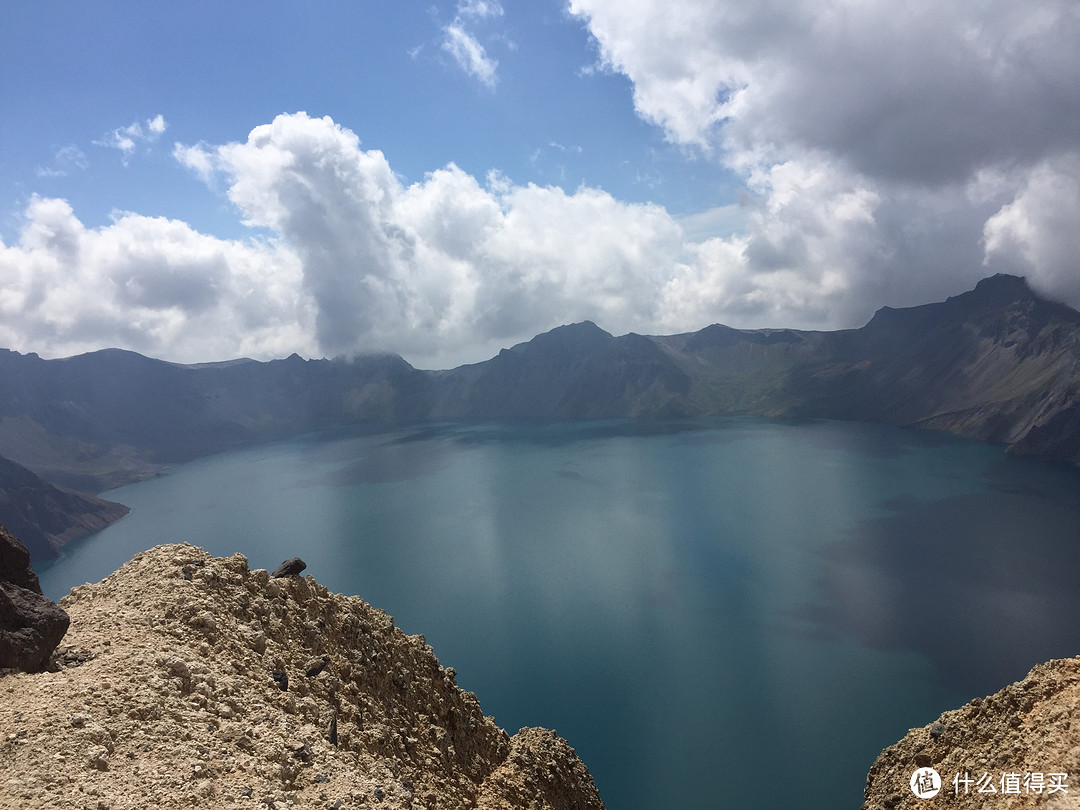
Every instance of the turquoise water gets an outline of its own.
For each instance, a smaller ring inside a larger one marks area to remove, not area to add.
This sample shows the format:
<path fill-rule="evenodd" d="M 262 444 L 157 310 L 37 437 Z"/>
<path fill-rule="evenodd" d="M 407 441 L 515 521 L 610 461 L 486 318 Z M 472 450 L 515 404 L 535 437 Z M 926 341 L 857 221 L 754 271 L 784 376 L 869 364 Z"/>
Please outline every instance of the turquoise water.
<path fill-rule="evenodd" d="M 948 709 L 1021 677 L 1034 662 L 1080 653 L 1080 632 L 1072 619 L 1080 607 L 1080 478 L 1074 470 L 1011 459 L 1000 449 L 927 433 L 845 423 L 782 424 L 732 419 L 669 423 L 609 422 L 523 427 L 426 426 L 383 433 L 319 435 L 208 458 L 107 494 L 133 508 L 126 519 L 69 548 L 64 558 L 41 572 L 43 588 L 55 599 L 82 581 L 98 580 L 146 546 L 187 540 L 222 556 L 241 551 L 259 568 L 299 554 L 317 579 L 334 590 L 357 595 L 392 614 L 407 633 L 424 633 L 441 660 L 509 732 L 530 724 L 555 728 L 583 756 L 611 810 L 686 808 L 858 807 L 867 771 L 878 750 Z"/>

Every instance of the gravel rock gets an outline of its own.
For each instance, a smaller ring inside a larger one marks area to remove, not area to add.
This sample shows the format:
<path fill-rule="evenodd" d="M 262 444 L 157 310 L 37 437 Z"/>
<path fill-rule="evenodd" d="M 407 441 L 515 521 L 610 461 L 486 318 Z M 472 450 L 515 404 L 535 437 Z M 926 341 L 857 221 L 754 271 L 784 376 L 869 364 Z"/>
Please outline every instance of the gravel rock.
<path fill-rule="evenodd" d="M 525 728 L 511 738 L 482 712 L 476 696 L 457 687 L 422 637 L 405 635 L 386 614 L 357 598 L 332 593 L 309 577 L 269 578 L 265 571 L 250 571 L 243 555 L 217 559 L 187 544 L 156 547 L 138 555 L 100 583 L 76 587 L 60 604 L 71 615 L 70 644 L 87 655 L 80 666 L 32 675 L 17 673 L 0 678 L 0 758 L 4 772 L 20 778 L 0 781 L 0 808 L 144 808 L 149 796 L 159 808 L 354 807 L 507 810 L 526 808 L 598 810 L 604 807 L 585 766 L 554 732 Z M 327 664 L 319 677 L 294 677 L 325 657 Z M 294 674 L 288 692 L 267 674 Z"/>
<path fill-rule="evenodd" d="M 867 779 L 863 810 L 925 810 L 932 807 L 951 807 L 975 810 L 1017 810 L 1021 808 L 1074 809 L 1080 806 L 1080 723 L 1080 657 L 1056 660 L 1034 667 L 1025 678 L 988 697 L 974 699 L 961 708 L 946 712 L 928 726 L 911 729 L 903 739 L 883 751 L 872 765 Z M 934 768 L 941 779 L 941 792 L 933 798 L 917 798 L 910 785 L 913 772 L 921 768 Z M 1064 774 L 1067 790 L 1049 791 L 1052 773 Z M 977 781 L 986 774 L 992 791 L 979 792 Z M 1009 784 L 1008 774 L 1016 775 L 1016 784 Z M 1038 793 L 1033 789 L 1041 780 L 1043 787 Z M 972 780 L 965 795 L 965 778 Z"/>

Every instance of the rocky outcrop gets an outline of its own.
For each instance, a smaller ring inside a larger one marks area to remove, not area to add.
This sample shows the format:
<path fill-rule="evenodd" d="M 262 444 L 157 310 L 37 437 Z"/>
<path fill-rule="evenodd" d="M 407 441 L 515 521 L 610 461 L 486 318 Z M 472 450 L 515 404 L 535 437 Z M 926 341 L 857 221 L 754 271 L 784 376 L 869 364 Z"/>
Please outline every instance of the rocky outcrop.
<path fill-rule="evenodd" d="M 0 526 L 0 669 L 13 668 L 28 672 L 37 672 L 45 667 L 53 651 L 64 637 L 69 625 L 68 615 L 43 595 L 36 575 L 30 565 L 29 552 L 5 527 Z"/>
<path fill-rule="evenodd" d="M 867 780 L 863 810 L 923 810 L 928 807 L 1000 810 L 1039 808 L 1058 810 L 1080 807 L 1080 657 L 1053 661 L 1033 668 L 1025 678 L 988 697 L 975 699 L 958 710 L 948 711 L 926 726 L 912 730 L 900 741 L 884 750 L 871 767 Z M 911 786 L 912 775 L 921 769 L 934 769 L 940 780 L 940 793 L 920 799 Z"/>
<path fill-rule="evenodd" d="M 391 618 L 358 598 L 330 593 L 310 576 L 271 577 L 266 570 L 251 570 L 243 555 L 216 559 L 196 547 L 172 544 L 141 553 L 101 583 L 77 587 L 61 603 L 73 620 L 58 672 L 4 677 L 0 705 L 0 808 L 144 807 L 149 799 L 159 808 L 306 807 L 329 808 L 536 808 L 598 810 L 603 806 L 587 770 L 567 743 L 548 730 L 525 729 L 510 737 L 482 712 L 476 696 L 456 686 L 454 669 L 442 666 L 422 636 L 407 636 Z"/>

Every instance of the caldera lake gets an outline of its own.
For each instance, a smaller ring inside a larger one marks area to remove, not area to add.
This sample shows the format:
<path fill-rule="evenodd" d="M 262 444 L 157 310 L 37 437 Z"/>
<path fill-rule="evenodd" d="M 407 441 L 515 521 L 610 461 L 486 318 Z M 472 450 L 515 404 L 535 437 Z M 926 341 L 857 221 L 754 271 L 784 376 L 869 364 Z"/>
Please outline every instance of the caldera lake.
<path fill-rule="evenodd" d="M 407 633 L 422 633 L 463 688 L 476 692 L 485 711 L 511 733 L 524 726 L 554 727 L 586 762 L 610 810 L 858 808 L 868 769 L 881 749 L 947 710 L 1020 679 L 1037 662 L 1080 654 L 1080 474 L 1075 469 L 1009 456 L 1000 448 L 929 432 L 833 421 L 790 424 L 735 418 L 663 422 L 611 421 L 519 426 L 442 424 L 319 434 L 211 457 L 173 468 L 166 475 L 105 493 L 133 509 L 123 520 L 66 548 L 60 560 L 39 567 L 43 588 L 55 600 L 80 583 L 99 580 L 140 551 L 157 544 L 188 541 L 220 556 L 243 552 L 253 567 L 272 568 L 288 557 L 301 556 L 318 582 L 386 610 Z"/>

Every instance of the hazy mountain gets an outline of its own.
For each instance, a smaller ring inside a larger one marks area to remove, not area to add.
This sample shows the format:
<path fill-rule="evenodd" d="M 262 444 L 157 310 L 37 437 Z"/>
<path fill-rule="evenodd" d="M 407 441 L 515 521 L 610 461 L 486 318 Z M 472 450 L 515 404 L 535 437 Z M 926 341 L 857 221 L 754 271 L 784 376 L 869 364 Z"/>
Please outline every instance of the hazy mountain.
<path fill-rule="evenodd" d="M 244 359 L 220 363 L 181 365 L 148 358 L 132 352 L 111 349 L 53 361 L 0 349 L 0 452 L 51 480 L 76 488 L 95 492 L 152 475 L 165 466 L 268 439 L 354 421 L 422 418 L 428 414 L 428 376 L 395 356 L 364 357 L 351 361 L 302 360 L 298 355 L 265 363 Z"/>
<path fill-rule="evenodd" d="M 530 420 L 737 414 L 861 420 L 936 429 L 1007 444 L 1012 451 L 1080 463 L 1080 312 L 1038 297 L 1021 278 L 998 275 L 947 301 L 904 309 L 883 308 L 861 329 L 824 332 L 789 330 L 739 330 L 716 324 L 681 336 L 613 336 L 590 322 L 559 327 L 479 363 L 444 371 L 420 371 L 395 355 L 306 361 L 295 355 L 283 360 L 178 365 L 119 350 L 106 350 L 56 361 L 0 350 L 0 453 L 54 482 L 94 492 L 153 474 L 166 466 L 215 452 L 326 427 L 372 422 L 439 420 Z"/>

